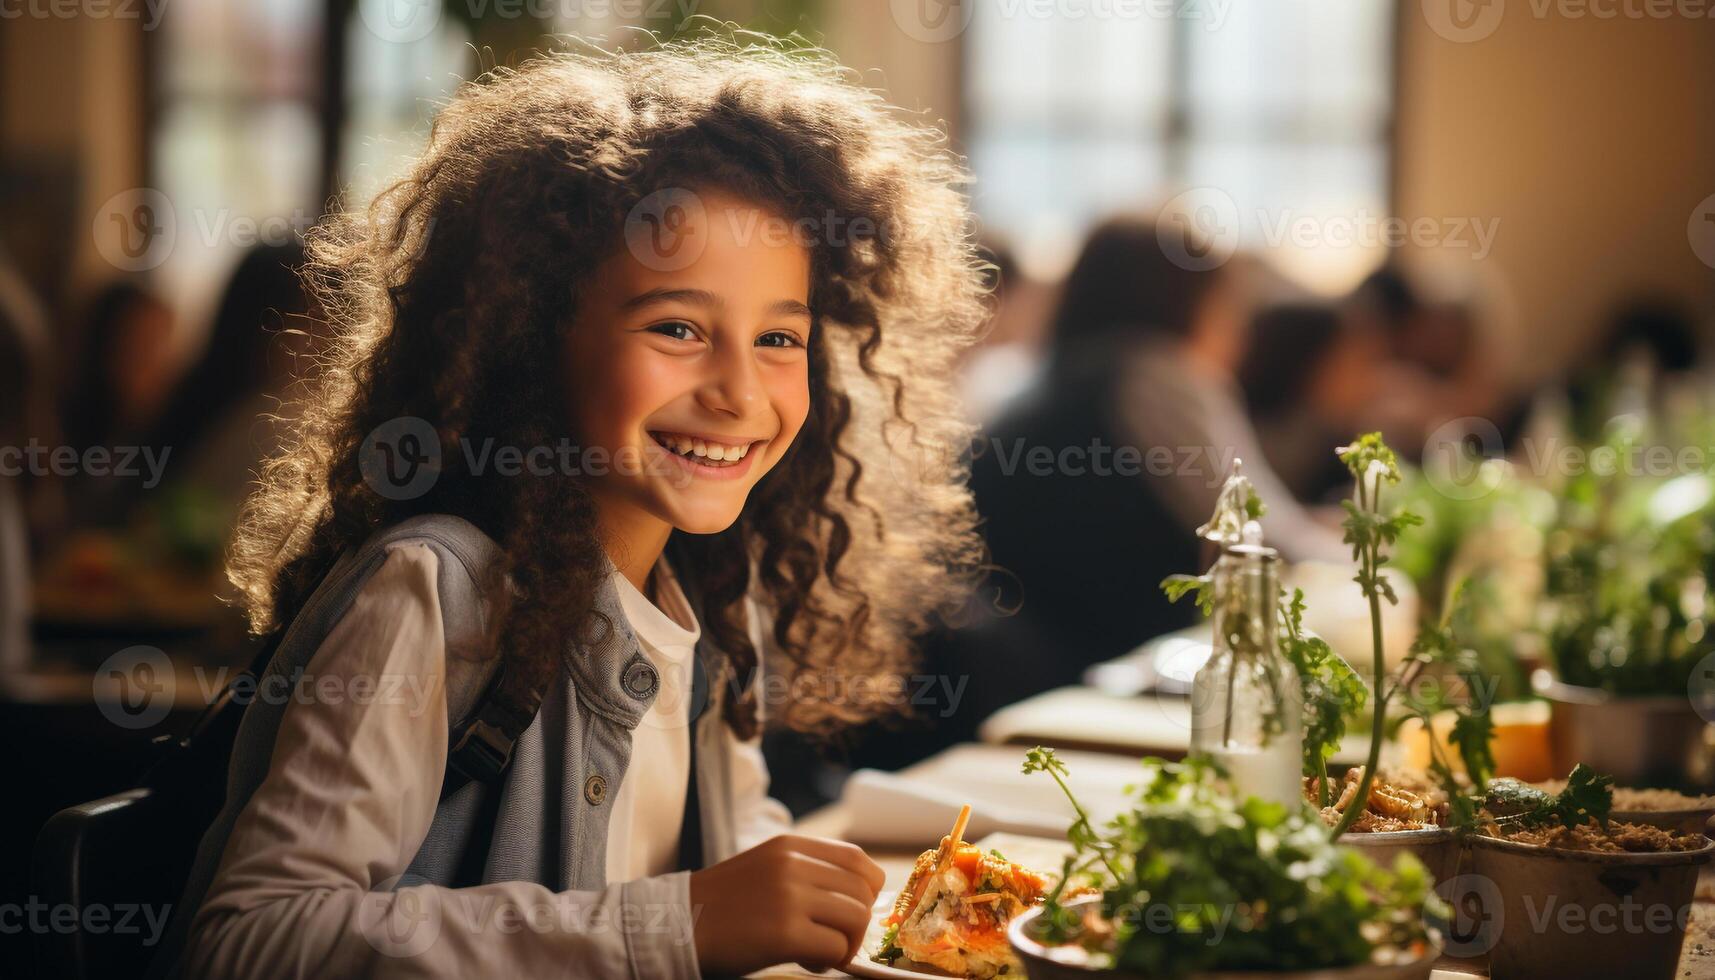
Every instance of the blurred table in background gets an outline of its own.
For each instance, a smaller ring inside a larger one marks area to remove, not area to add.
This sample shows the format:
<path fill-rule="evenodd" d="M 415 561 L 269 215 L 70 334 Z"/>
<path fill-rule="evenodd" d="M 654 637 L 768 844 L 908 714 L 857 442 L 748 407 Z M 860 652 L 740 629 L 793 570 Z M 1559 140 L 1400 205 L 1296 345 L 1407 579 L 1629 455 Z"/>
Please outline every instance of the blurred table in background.
<path fill-rule="evenodd" d="M 1048 691 L 1001 709 L 981 724 L 978 737 L 985 743 L 1000 745 L 1038 745 L 1137 756 L 1183 757 L 1189 746 L 1191 678 L 1209 655 L 1208 625 L 1203 624 L 1152 639 L 1129 654 L 1092 666 L 1084 675 L 1084 684 Z M 1364 734 L 1352 732 L 1332 758 L 1337 766 L 1361 764 L 1367 756 L 1370 741 Z"/>

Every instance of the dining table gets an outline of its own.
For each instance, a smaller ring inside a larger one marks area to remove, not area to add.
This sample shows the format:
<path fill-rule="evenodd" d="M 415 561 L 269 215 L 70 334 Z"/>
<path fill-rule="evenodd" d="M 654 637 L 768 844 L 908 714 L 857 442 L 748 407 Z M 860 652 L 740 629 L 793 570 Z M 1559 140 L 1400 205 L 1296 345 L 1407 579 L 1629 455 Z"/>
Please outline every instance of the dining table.
<path fill-rule="evenodd" d="M 1040 775 L 1028 776 L 1022 772 L 1024 749 L 1019 746 L 969 743 L 950 747 L 899 771 L 898 777 L 966 796 L 977 811 L 987 806 L 1046 809 L 1060 793 L 1052 781 Z M 884 830 L 855 825 L 853 804 L 844 798 L 799 818 L 794 827 L 796 833 L 851 841 L 862 846 L 887 874 L 882 899 L 903 886 L 920 852 L 939 843 L 928 837 L 908 847 L 896 842 L 874 844 L 872 838 L 890 839 Z M 1112 752 L 1069 749 L 1057 753 L 1066 764 L 1076 793 L 1095 811 L 1110 810 L 1125 796 L 1125 786 L 1143 772 L 1138 760 Z M 1679 980 L 1715 980 L 1715 877 L 1706 871 L 1697 891 L 1680 963 Z M 1051 855 L 1066 853 L 1066 840 L 1001 833 L 973 841 L 983 847 L 997 847 L 1011 859 L 1041 867 Z M 1433 980 L 1466 980 L 1488 977 L 1486 960 L 1444 957 L 1436 964 Z M 816 973 L 792 964 L 782 964 L 749 974 L 758 980 L 787 980 L 791 978 L 852 976 L 841 969 Z"/>

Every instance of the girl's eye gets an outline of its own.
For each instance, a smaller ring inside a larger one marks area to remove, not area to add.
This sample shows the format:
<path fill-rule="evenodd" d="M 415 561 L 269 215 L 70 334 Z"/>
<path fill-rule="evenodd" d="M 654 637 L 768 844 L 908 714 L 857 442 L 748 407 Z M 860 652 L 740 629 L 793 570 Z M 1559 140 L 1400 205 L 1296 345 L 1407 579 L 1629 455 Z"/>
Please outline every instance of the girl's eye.
<path fill-rule="evenodd" d="M 650 332 L 654 332 L 677 340 L 692 341 L 697 339 L 693 327 L 688 323 L 681 321 L 671 321 L 653 325 L 647 328 Z"/>
<path fill-rule="evenodd" d="M 802 342 L 793 334 L 783 331 L 772 331 L 761 335 L 757 338 L 756 345 L 764 347 L 787 348 L 803 347 Z"/>

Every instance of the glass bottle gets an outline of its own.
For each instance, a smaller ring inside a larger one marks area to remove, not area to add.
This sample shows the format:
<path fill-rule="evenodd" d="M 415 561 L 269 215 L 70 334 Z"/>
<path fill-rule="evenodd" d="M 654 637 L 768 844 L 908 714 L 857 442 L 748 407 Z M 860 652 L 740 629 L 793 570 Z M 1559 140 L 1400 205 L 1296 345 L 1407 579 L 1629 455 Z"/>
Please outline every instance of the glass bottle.
<path fill-rule="evenodd" d="M 1227 521 L 1219 511 L 1203 533 L 1221 543 L 1221 552 L 1212 572 L 1213 652 L 1193 680 L 1191 750 L 1215 759 L 1229 774 L 1237 796 L 1254 796 L 1290 807 L 1302 805 L 1302 719 L 1298 678 L 1290 663 L 1280 654 L 1277 641 L 1278 554 L 1261 543 L 1261 527 L 1255 520 Z M 1250 487 L 1236 469 L 1228 488 L 1238 482 L 1237 493 L 1223 492 L 1223 498 L 1249 499 Z"/>

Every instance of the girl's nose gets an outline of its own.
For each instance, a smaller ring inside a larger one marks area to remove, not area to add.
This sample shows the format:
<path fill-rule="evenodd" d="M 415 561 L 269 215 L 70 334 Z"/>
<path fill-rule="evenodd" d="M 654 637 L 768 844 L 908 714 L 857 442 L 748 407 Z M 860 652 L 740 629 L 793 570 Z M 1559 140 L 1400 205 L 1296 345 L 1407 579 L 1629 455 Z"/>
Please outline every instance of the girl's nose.
<path fill-rule="evenodd" d="M 765 392 L 749 345 L 733 345 L 711 361 L 712 374 L 699 389 L 698 397 L 700 402 L 711 411 L 740 418 L 750 415 L 765 399 Z"/>

